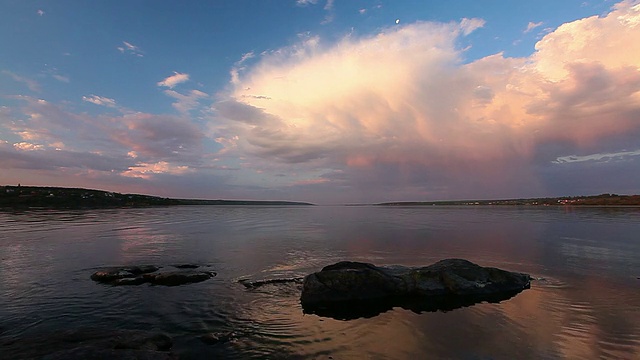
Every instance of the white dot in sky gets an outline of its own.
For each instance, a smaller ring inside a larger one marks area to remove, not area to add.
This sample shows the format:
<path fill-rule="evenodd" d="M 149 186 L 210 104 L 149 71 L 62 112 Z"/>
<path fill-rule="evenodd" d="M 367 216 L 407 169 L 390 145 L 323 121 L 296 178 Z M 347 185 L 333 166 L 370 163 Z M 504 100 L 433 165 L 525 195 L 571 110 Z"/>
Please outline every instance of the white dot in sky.
<path fill-rule="evenodd" d="M 396 19 L 395 22 L 395 24 L 399 24 L 400 20 L 401 19 Z"/>

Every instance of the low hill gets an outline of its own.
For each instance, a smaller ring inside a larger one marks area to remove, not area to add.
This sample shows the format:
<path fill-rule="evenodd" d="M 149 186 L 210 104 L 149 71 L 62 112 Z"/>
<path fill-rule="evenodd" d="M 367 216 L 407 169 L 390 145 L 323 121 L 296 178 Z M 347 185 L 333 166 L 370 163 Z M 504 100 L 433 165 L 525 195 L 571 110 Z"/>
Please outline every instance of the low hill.
<path fill-rule="evenodd" d="M 54 187 L 22 186 L 0 186 L 0 208 L 94 208 L 127 207 L 163 206 L 186 205 L 241 205 L 262 206 L 267 205 L 271 206 L 294 205 L 313 205 L 308 203 L 283 201 L 256 201 L 234 200 L 210 200 L 188 199 L 176 199 L 136 194 L 124 194 L 93 189 Z"/>

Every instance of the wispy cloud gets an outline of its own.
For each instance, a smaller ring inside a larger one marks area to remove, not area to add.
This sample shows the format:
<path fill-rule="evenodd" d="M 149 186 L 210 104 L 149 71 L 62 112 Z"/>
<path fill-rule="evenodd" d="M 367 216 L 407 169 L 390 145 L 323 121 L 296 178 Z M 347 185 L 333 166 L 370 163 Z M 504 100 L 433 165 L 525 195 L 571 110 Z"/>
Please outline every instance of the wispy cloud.
<path fill-rule="evenodd" d="M 334 0 L 327 0 L 323 8 L 326 12 L 326 14 L 321 24 L 327 24 L 332 22 L 334 18 Z M 318 4 L 318 0 L 296 0 L 296 5 L 301 6 L 305 6 L 314 5 Z"/>
<path fill-rule="evenodd" d="M 122 42 L 123 46 L 116 47 L 121 53 L 125 53 L 133 55 L 138 57 L 142 57 L 145 55 L 144 54 L 141 49 L 137 46 L 125 41 Z"/>
<path fill-rule="evenodd" d="M 61 82 L 67 83 L 71 82 L 70 81 L 69 77 L 57 74 L 54 74 L 50 76 L 54 77 L 53 78 Z"/>
<path fill-rule="evenodd" d="M 559 164 L 566 163 L 591 161 L 598 162 L 621 161 L 625 161 L 632 157 L 640 156 L 640 149 L 633 151 L 623 151 L 612 153 L 601 153 L 585 155 L 572 155 L 559 157 L 552 162 Z"/>
<path fill-rule="evenodd" d="M 174 72 L 174 75 L 172 75 L 157 83 L 158 87 L 159 86 L 167 87 L 171 89 L 177 85 L 181 83 L 183 83 L 189 80 L 189 74 L 183 73 Z"/>
<path fill-rule="evenodd" d="M 92 95 L 88 96 L 83 96 L 82 99 L 83 101 L 92 103 L 96 105 L 104 106 L 109 107 L 117 107 L 116 102 L 115 100 L 110 98 L 98 96 L 96 95 Z"/>
<path fill-rule="evenodd" d="M 236 84 L 238 81 L 240 73 L 246 68 L 245 66 L 245 62 L 250 59 L 255 57 L 253 51 L 246 53 L 242 55 L 241 59 L 237 61 L 231 69 L 230 71 L 231 81 L 232 84 Z"/>
<path fill-rule="evenodd" d="M 28 89 L 34 92 L 41 92 L 41 88 L 40 84 L 36 81 L 26 77 L 18 75 L 12 72 L 3 69 L 2 74 L 6 75 L 10 77 L 15 81 L 21 83 L 22 83 L 27 86 Z"/>
<path fill-rule="evenodd" d="M 462 35 L 466 36 L 478 29 L 483 27 L 486 23 L 485 20 L 477 18 L 473 18 L 469 19 L 467 18 L 463 18 L 460 22 L 460 28 L 462 31 Z"/>
<path fill-rule="evenodd" d="M 208 94 L 198 90 L 193 90 L 189 91 L 186 95 L 169 89 L 164 91 L 165 94 L 177 100 L 172 105 L 175 109 L 181 113 L 185 114 L 194 109 L 198 104 L 200 100 L 208 97 Z"/>
<path fill-rule="evenodd" d="M 324 8 L 326 10 L 332 10 L 334 5 L 334 0 L 327 0 L 327 1 Z"/>
<path fill-rule="evenodd" d="M 300 6 L 306 6 L 312 4 L 317 4 L 318 0 L 296 0 L 296 4 Z"/>
<path fill-rule="evenodd" d="M 525 30 L 524 29 L 524 33 L 528 33 L 534 29 L 539 27 L 543 25 L 543 22 L 539 22 L 535 23 L 533 22 L 529 22 Z"/>

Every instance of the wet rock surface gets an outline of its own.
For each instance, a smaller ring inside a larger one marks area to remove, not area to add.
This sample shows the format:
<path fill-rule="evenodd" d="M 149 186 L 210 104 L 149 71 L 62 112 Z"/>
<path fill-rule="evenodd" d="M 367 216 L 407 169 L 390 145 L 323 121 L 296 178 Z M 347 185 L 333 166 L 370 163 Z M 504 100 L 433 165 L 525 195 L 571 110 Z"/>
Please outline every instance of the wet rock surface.
<path fill-rule="evenodd" d="M 148 283 L 156 285 L 175 286 L 199 282 L 204 281 L 216 276 L 215 272 L 207 270 L 200 270 L 201 267 L 209 267 L 193 264 L 173 265 L 178 270 L 162 272 L 158 272 L 161 268 L 157 266 L 151 265 L 123 267 L 116 267 L 99 270 L 91 275 L 91 279 L 97 282 L 116 286 L 129 285 L 138 285 Z"/>
<path fill-rule="evenodd" d="M 429 266 L 415 268 L 400 266 L 379 267 L 372 264 L 346 261 L 327 266 L 320 271 L 309 275 L 304 278 L 301 301 L 304 312 L 340 319 L 346 319 L 374 316 L 397 306 L 417 312 L 430 311 L 447 311 L 485 301 L 496 302 L 505 300 L 530 287 L 531 278 L 528 274 L 518 273 L 490 267 L 483 267 L 463 259 L 445 259 Z"/>
<path fill-rule="evenodd" d="M 199 338 L 202 342 L 208 345 L 214 345 L 222 343 L 230 342 L 236 339 L 237 335 L 233 332 L 216 332 L 212 333 L 208 333 L 201 336 Z"/>
<path fill-rule="evenodd" d="M 243 279 L 237 281 L 248 289 L 252 289 L 260 287 L 265 285 L 278 284 L 302 284 L 304 279 L 303 277 L 298 277 L 294 278 L 281 278 L 261 280 L 257 280 Z"/>

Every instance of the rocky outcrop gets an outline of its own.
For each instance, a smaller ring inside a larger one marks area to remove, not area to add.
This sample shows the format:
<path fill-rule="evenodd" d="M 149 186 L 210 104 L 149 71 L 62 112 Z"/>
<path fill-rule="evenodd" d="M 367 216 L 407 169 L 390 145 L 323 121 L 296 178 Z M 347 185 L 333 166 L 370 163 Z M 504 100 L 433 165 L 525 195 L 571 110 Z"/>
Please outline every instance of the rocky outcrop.
<path fill-rule="evenodd" d="M 300 277 L 294 278 L 279 278 L 273 279 L 259 280 L 241 279 L 237 281 L 248 289 L 252 289 L 260 287 L 265 285 L 278 284 L 302 284 L 304 278 Z"/>
<path fill-rule="evenodd" d="M 403 307 L 417 312 L 426 311 L 449 310 L 483 301 L 495 302 L 505 300 L 530 287 L 530 275 L 521 273 L 512 272 L 490 267 L 483 267 L 462 259 L 445 259 L 429 266 L 415 268 L 400 266 L 379 267 L 372 264 L 346 261 L 327 266 L 320 271 L 305 277 L 301 297 L 304 312 L 339 318 L 348 318 L 373 316 L 397 306 Z"/>
<path fill-rule="evenodd" d="M 91 279 L 98 282 L 116 286 L 125 285 L 138 285 L 148 283 L 156 285 L 175 286 L 200 282 L 214 277 L 216 273 L 212 271 L 196 270 L 200 267 L 199 265 L 186 264 L 182 265 L 173 265 L 178 271 L 157 272 L 161 268 L 153 265 L 109 268 L 97 271 L 91 275 Z"/>

